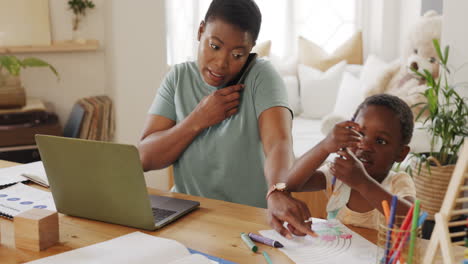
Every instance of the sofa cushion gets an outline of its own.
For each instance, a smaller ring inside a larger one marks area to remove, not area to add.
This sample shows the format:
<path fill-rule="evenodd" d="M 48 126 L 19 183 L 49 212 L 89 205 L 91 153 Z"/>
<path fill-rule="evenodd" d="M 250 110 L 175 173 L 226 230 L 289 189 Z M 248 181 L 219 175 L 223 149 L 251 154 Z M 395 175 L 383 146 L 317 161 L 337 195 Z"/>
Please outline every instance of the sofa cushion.
<path fill-rule="evenodd" d="M 387 67 L 390 65 L 378 57 L 372 54 L 370 54 L 366 60 L 366 61 L 362 69 L 361 74 L 359 78 L 362 84 L 363 91 L 367 90 L 369 86 L 374 84 L 377 82 L 377 78 L 382 74 Z"/>
<path fill-rule="evenodd" d="M 294 116 L 297 116 L 301 114 L 302 110 L 300 104 L 299 89 L 299 85 L 297 77 L 294 75 L 289 75 L 287 76 L 283 76 L 283 80 L 285 84 L 286 90 L 287 92 L 289 105 L 294 114 Z"/>
<path fill-rule="evenodd" d="M 300 64 L 298 67 L 298 73 L 300 88 L 300 98 L 303 116 L 309 118 L 314 118 L 319 119 L 331 112 L 335 104 L 338 88 L 346 65 L 346 61 L 342 61 L 325 72 Z"/>
<path fill-rule="evenodd" d="M 338 90 L 338 93 L 335 105 L 332 113 L 342 116 L 346 119 L 350 119 L 356 110 L 360 103 L 364 101 L 364 94 L 363 90 L 361 86 L 361 82 L 350 73 L 348 72 L 344 72 L 342 80 Z"/>
<path fill-rule="evenodd" d="M 259 43 L 253 47 L 252 52 L 258 54 L 258 57 L 268 57 L 270 56 L 271 44 L 271 40 L 269 40 Z"/>
<path fill-rule="evenodd" d="M 334 51 L 333 54 L 329 54 L 315 43 L 300 36 L 298 40 L 298 53 L 299 63 L 324 71 L 328 70 L 331 67 L 341 61 L 346 60 L 350 64 L 363 64 L 362 39 L 362 32 L 356 32 L 353 36 Z"/>
<path fill-rule="evenodd" d="M 317 119 L 307 119 L 302 117 L 298 117 L 293 120 L 292 134 L 293 140 L 293 151 L 296 158 L 298 158 L 304 154 L 309 150 L 320 142 L 325 136 L 320 132 L 321 126 L 321 120 Z"/>

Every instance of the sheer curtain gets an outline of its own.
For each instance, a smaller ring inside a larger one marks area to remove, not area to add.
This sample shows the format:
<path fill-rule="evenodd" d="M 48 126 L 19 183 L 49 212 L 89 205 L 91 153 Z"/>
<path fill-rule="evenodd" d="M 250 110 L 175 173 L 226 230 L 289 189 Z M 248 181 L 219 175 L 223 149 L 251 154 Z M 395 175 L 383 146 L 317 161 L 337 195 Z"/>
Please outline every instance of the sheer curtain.
<path fill-rule="evenodd" d="M 255 0 L 262 13 L 262 25 L 257 44 L 271 39 L 272 43 L 271 53 L 281 58 L 292 56 L 296 53 L 297 37 L 300 35 L 314 42 L 329 52 L 333 51 L 356 31 L 358 21 L 357 17 L 358 5 L 358 0 Z M 196 40 L 198 26 L 212 0 L 166 0 L 166 15 L 168 64 L 171 65 L 196 58 L 198 41 Z"/>

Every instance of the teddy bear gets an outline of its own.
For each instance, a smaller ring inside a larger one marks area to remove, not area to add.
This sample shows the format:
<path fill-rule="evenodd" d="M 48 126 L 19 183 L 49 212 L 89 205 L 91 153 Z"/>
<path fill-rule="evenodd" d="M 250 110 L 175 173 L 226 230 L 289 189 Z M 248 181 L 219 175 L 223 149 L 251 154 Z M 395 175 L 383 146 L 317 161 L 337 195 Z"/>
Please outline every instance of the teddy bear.
<path fill-rule="evenodd" d="M 412 109 L 415 119 L 423 107 L 423 105 L 413 106 L 416 104 L 425 102 L 425 98 L 422 94 L 427 88 L 425 82 L 413 72 L 413 70 L 422 73 L 427 70 L 437 79 L 439 72 L 438 56 L 433 44 L 433 39 L 440 39 L 441 35 L 442 17 L 432 10 L 425 13 L 409 30 L 407 39 L 401 58 L 390 65 L 377 77 L 375 82 L 369 86 L 365 93 L 366 97 L 376 94 L 383 93 L 387 93 L 397 96 L 406 102 Z"/>

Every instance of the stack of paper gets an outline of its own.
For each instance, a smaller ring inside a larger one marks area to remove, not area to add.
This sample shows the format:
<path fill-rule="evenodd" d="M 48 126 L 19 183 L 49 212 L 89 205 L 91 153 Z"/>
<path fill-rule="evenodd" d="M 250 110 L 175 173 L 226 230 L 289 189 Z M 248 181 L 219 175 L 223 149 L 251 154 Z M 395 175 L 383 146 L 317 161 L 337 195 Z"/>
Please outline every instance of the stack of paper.
<path fill-rule="evenodd" d="M 79 135 L 80 139 L 81 138 L 93 140 L 112 141 L 114 135 L 115 127 L 113 104 L 111 100 L 108 96 L 95 96 L 81 99 L 77 102 L 84 110 L 85 114 L 84 114 Z"/>
<path fill-rule="evenodd" d="M 0 190 L 0 216 L 4 216 L 8 218 L 12 218 L 21 213 L 30 209 L 34 208 L 51 210 L 52 211 L 57 211 L 51 193 L 44 191 L 25 185 L 21 183 L 18 183 L 14 185 Z"/>

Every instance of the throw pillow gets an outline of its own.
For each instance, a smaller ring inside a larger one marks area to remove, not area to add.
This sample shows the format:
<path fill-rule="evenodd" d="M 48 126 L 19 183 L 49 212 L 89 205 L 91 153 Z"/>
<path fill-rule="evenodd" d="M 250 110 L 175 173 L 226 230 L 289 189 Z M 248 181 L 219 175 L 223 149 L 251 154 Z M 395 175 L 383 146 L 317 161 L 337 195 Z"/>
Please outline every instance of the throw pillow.
<path fill-rule="evenodd" d="M 362 39 L 362 32 L 356 32 L 352 37 L 339 47 L 330 55 L 320 47 L 311 41 L 300 36 L 298 42 L 298 51 L 299 63 L 302 64 L 325 71 L 340 61 L 346 60 L 350 64 L 363 64 Z"/>
<path fill-rule="evenodd" d="M 342 61 L 329 69 L 329 70 L 325 72 L 309 67 L 305 65 L 299 64 L 298 69 L 298 74 L 300 86 L 300 92 L 301 104 L 303 112 L 302 115 L 308 118 L 314 118 L 319 119 L 332 111 L 335 104 L 338 88 L 346 65 L 346 61 Z"/>
<path fill-rule="evenodd" d="M 327 115 L 322 118 L 321 126 L 321 130 L 322 134 L 327 135 L 333 128 L 335 124 L 346 120 L 350 120 L 355 112 L 360 103 L 364 100 L 364 92 L 361 83 L 352 73 L 345 71 L 339 88 L 335 105 L 332 113 Z"/>
<path fill-rule="evenodd" d="M 269 57 L 271 62 L 276 69 L 280 74 L 281 76 L 296 75 L 297 77 L 297 56 L 293 56 L 284 58 L 281 58 L 273 53 Z"/>
<path fill-rule="evenodd" d="M 364 93 L 361 86 L 361 82 L 349 72 L 344 72 L 342 80 L 339 88 L 337 97 L 333 112 L 333 113 L 341 116 L 346 119 L 350 120 L 360 103 L 364 101 Z"/>
<path fill-rule="evenodd" d="M 252 52 L 253 53 L 257 53 L 258 55 L 258 57 L 269 57 L 271 48 L 271 40 L 269 40 L 261 43 L 259 43 L 253 47 Z"/>
<path fill-rule="evenodd" d="M 387 63 L 376 56 L 372 54 L 370 54 L 367 59 L 362 69 L 361 73 L 360 78 L 359 78 L 363 86 L 364 93 L 366 90 L 367 92 L 367 88 L 371 85 L 375 84 L 377 81 L 378 76 L 382 74 L 386 68 L 390 66 L 391 65 Z"/>

